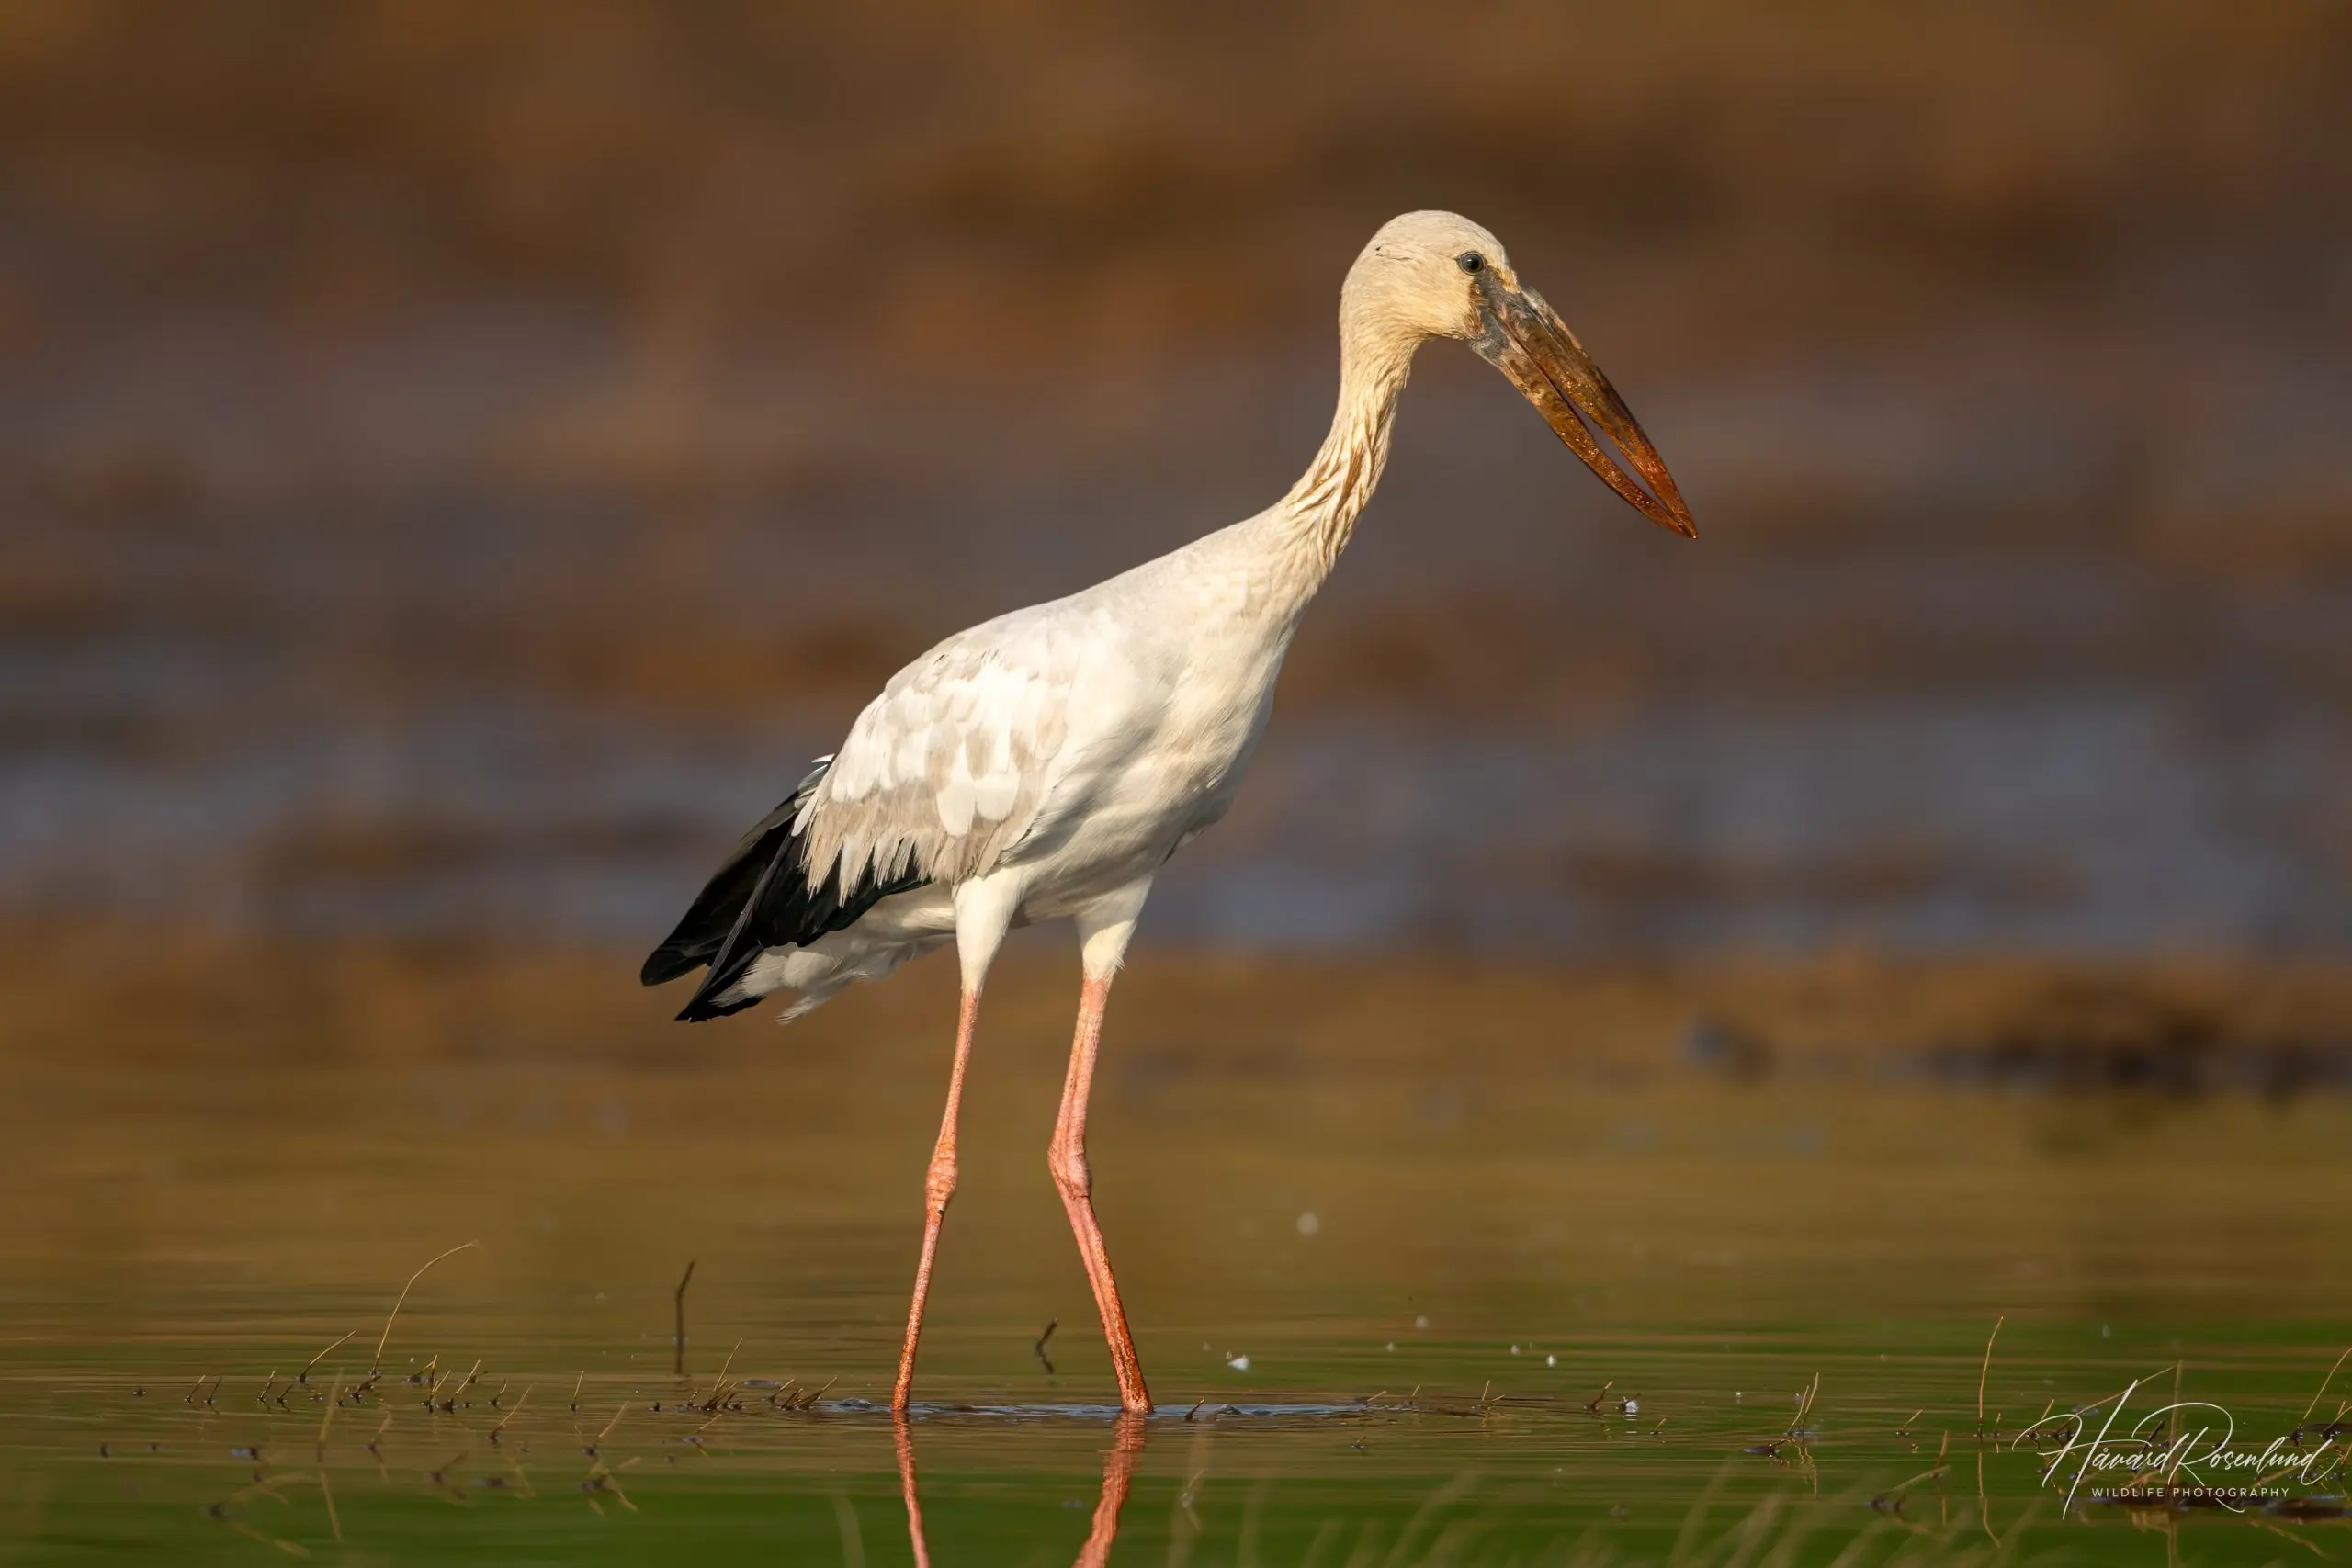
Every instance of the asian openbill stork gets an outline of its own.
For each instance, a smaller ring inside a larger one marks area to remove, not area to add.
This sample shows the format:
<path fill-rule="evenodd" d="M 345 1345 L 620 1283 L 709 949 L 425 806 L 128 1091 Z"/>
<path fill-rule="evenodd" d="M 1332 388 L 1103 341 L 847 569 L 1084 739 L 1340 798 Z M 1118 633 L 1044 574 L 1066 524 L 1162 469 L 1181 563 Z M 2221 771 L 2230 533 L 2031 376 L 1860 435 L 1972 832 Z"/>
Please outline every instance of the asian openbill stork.
<path fill-rule="evenodd" d="M 1503 372 L 1585 463 L 1624 500 L 1664 528 L 1695 538 L 1693 521 L 1663 462 L 1610 382 L 1541 295 L 1522 285 L 1498 241 L 1483 227 L 1451 213 L 1422 210 L 1384 224 L 1350 267 L 1340 294 L 1340 391 L 1329 435 L 1289 493 L 1260 513 L 1071 596 L 1011 613 L 948 638 L 899 671 L 783 803 L 754 827 L 641 970 L 650 986 L 708 966 L 682 1019 L 718 1018 L 780 990 L 797 992 L 786 1020 L 952 940 L 961 961 L 961 1006 L 943 1122 L 926 1179 L 926 1223 L 892 1404 L 906 1410 L 943 1216 L 957 1183 L 956 1123 L 983 980 L 1010 927 L 1067 917 L 1075 924 L 1084 973 L 1074 1043 L 1048 1158 L 1100 1308 L 1125 1410 L 1148 1412 L 1149 1397 L 1090 1196 L 1085 1123 L 1107 994 L 1155 876 L 1175 851 L 1226 814 L 1268 716 L 1281 664 L 1303 613 L 1336 563 L 1383 471 L 1396 409 L 1418 346 L 1430 338 L 1455 338 Z"/>

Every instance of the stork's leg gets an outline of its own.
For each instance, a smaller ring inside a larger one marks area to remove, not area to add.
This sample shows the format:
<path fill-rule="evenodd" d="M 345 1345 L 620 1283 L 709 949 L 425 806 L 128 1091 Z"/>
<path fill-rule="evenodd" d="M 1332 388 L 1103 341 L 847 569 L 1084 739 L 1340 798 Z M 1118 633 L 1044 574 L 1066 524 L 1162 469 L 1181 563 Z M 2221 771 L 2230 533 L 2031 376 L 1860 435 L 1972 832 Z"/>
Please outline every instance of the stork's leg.
<path fill-rule="evenodd" d="M 1144 1446 L 1146 1423 L 1138 1415 L 1123 1414 L 1114 1421 L 1113 1447 L 1106 1452 L 1102 1489 L 1088 1538 L 1076 1560 L 1075 1568 L 1106 1568 L 1135 1472 Z"/>
<path fill-rule="evenodd" d="M 930 1283 L 944 1213 L 957 1184 L 957 1122 L 982 981 L 1019 901 L 1019 887 L 1009 879 L 985 878 L 959 887 L 956 896 L 958 951 L 963 975 L 957 1033 L 943 1122 L 926 1176 L 925 1229 L 893 1393 L 891 1409 L 901 1414 L 908 1408 Z"/>
<path fill-rule="evenodd" d="M 967 989 L 962 993 L 958 1031 L 943 1122 L 926 1176 L 925 1227 L 892 1400 L 893 1410 L 902 1412 L 908 1407 L 923 1317 L 944 1215 L 957 1184 L 957 1120 L 978 1000 L 977 993 Z"/>
<path fill-rule="evenodd" d="M 1145 1422 L 1138 1416 L 1124 1414 L 1114 1421 L 1112 1448 L 1106 1452 L 1101 1493 L 1088 1538 L 1077 1557 L 1075 1568 L 1106 1568 L 1145 1440 Z M 922 1517 L 910 1426 L 903 1415 L 894 1418 L 895 1448 L 914 1568 L 930 1568 L 926 1534 Z"/>
<path fill-rule="evenodd" d="M 1103 1323 L 1125 1411 L 1147 1416 L 1152 1407 L 1102 1233 L 1091 1203 L 1091 1175 L 1085 1151 L 1087 1107 L 1110 985 L 1149 888 L 1148 878 L 1117 893 L 1077 918 L 1084 976 L 1074 1041 L 1057 1121 L 1049 1150 L 1049 1168 L 1061 1194 Z"/>
<path fill-rule="evenodd" d="M 920 1503 L 910 1427 L 903 1414 L 894 1416 L 894 1438 L 904 1505 L 907 1513 L 911 1551 L 915 1568 L 930 1568 L 926 1538 Z"/>

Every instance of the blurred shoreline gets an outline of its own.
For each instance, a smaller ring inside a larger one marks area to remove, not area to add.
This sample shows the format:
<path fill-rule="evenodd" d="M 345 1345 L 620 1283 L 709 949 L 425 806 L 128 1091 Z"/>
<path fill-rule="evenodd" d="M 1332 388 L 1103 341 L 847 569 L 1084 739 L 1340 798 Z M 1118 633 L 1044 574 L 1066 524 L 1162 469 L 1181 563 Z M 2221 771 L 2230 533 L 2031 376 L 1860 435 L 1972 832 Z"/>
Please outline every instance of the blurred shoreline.
<path fill-rule="evenodd" d="M 2204 953 L 2093 963 L 1984 955 L 1931 960 L 1843 950 L 1796 960 L 1747 954 L 1681 963 L 1478 962 L 1434 955 L 1313 958 L 1148 944 L 1121 978 L 1106 1064 L 1116 1082 L 1340 1076 L 1349 1081 L 1552 1078 L 1621 1083 L 1667 1076 L 2058 1093 L 2135 1092 L 2173 1099 L 2236 1092 L 2278 1100 L 2306 1092 L 2352 1092 L 2352 976 L 2333 962 L 2254 962 Z M 86 927 L 10 933 L 0 964 L 0 988 L 15 999 L 0 1032 L 0 1064 L 19 1087 L 88 1085 L 119 1069 L 175 1084 L 185 1068 L 235 1068 L 240 1075 L 503 1066 L 696 1076 L 757 1070 L 763 1061 L 848 1065 L 876 1054 L 927 1055 L 956 1010 L 952 964 L 922 963 L 884 987 L 862 987 L 785 1030 L 767 1010 L 705 1027 L 672 1021 L 682 991 L 638 987 L 633 952 L 580 945 L 492 949 L 444 940 L 247 941 L 182 930 Z M 1067 1039 L 1076 970 L 1052 932 L 1017 933 L 989 986 L 987 1032 L 1030 1069 L 1050 1067 Z"/>
<path fill-rule="evenodd" d="M 2188 711 L 2139 693 L 1595 700 L 1516 721 L 1411 711 L 1295 712 L 1286 691 L 1234 813 L 1167 870 L 1147 925 L 1161 940 L 1309 954 L 1418 949 L 1516 958 L 1671 958 L 1858 943 L 1932 955 L 1996 949 L 2092 959 L 2167 949 L 2313 958 L 2342 952 L 2352 923 L 2352 878 L 2335 872 L 2352 768 L 2352 725 L 2304 708 Z M 30 658 L 0 692 L 37 734 L 0 755 L 0 911 L 16 922 L 183 922 L 256 938 L 394 936 L 530 946 L 580 942 L 651 945 L 733 841 L 841 733 L 803 710 L 725 727 L 663 722 L 573 703 L 458 695 L 402 711 L 338 712 L 188 664 L 135 669 L 108 690 Z M 1527 663 L 1497 649 L 1496 674 Z"/>

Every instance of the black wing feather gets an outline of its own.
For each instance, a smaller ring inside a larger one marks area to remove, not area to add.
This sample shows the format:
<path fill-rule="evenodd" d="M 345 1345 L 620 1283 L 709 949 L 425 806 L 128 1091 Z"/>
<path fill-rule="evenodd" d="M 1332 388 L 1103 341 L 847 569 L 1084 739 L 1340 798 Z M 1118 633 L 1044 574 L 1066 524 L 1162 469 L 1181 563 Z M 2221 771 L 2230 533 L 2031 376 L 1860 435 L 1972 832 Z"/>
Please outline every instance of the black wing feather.
<path fill-rule="evenodd" d="M 832 866 L 812 879 L 806 839 L 793 830 L 793 822 L 831 764 L 828 758 L 786 800 L 755 825 L 695 900 L 672 933 L 650 954 L 639 972 L 642 985 L 664 984 L 707 964 L 710 969 L 679 1019 L 693 1022 L 728 1015 L 761 999 L 753 997 L 725 1003 L 718 1001 L 769 948 L 803 945 L 852 924 L 883 897 L 922 886 L 928 880 L 916 866 L 887 883 L 866 874 L 845 895 Z"/>

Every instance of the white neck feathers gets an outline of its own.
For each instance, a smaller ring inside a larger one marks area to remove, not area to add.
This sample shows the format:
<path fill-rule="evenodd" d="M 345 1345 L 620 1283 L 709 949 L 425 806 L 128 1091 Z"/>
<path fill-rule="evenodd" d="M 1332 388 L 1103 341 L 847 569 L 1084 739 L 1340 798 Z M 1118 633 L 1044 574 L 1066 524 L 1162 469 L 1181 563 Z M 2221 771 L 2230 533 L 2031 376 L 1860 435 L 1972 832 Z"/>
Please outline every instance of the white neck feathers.
<path fill-rule="evenodd" d="M 1391 335 L 1345 331 L 1343 326 L 1341 387 L 1331 426 L 1318 452 L 1278 508 L 1292 538 L 1309 557 L 1317 580 L 1329 571 L 1351 537 L 1356 520 L 1374 491 L 1387 459 L 1396 404 L 1409 372 L 1414 343 Z"/>

